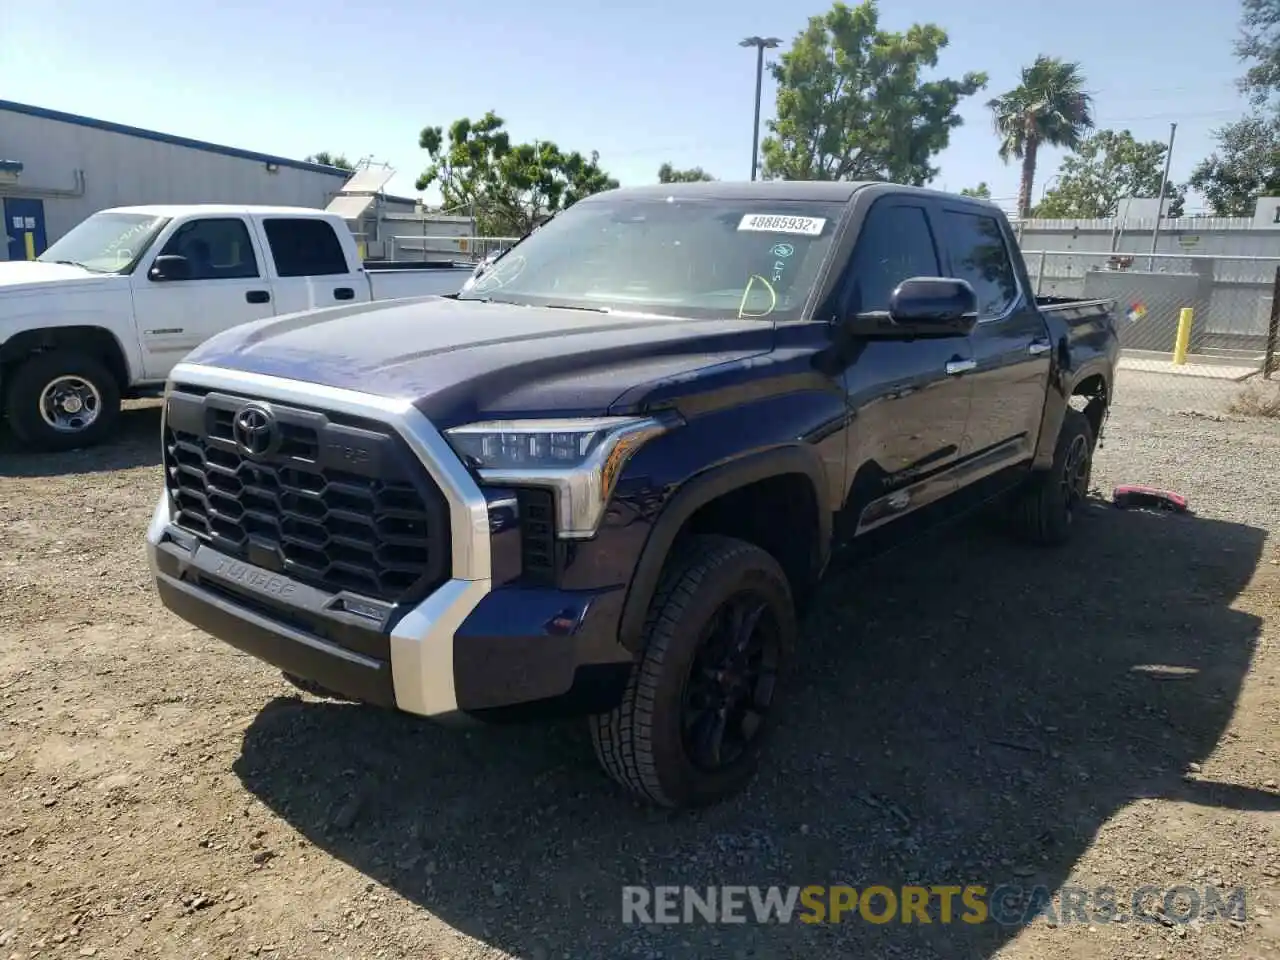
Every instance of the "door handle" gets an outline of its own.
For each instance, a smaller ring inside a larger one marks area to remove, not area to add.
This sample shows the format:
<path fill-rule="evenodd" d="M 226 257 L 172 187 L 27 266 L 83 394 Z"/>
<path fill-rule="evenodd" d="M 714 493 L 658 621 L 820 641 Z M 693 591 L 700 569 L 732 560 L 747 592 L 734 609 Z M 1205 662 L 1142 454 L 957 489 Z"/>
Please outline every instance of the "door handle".
<path fill-rule="evenodd" d="M 350 300 L 354 299 L 354 290 L 349 287 L 340 287 L 334 289 L 334 298 L 337 300 Z"/>
<path fill-rule="evenodd" d="M 965 359 L 963 360 L 955 360 L 947 362 L 945 369 L 946 374 L 950 376 L 956 376 L 975 369 L 977 365 L 977 361 L 973 359 Z"/>
<path fill-rule="evenodd" d="M 1032 342 L 1028 347 L 1028 354 L 1035 356 L 1048 352 L 1052 349 L 1052 345 L 1048 340 L 1040 339 Z"/>
<path fill-rule="evenodd" d="M 250 290 L 245 293 L 245 298 L 247 302 L 256 304 L 270 302 L 270 293 L 265 290 Z"/>

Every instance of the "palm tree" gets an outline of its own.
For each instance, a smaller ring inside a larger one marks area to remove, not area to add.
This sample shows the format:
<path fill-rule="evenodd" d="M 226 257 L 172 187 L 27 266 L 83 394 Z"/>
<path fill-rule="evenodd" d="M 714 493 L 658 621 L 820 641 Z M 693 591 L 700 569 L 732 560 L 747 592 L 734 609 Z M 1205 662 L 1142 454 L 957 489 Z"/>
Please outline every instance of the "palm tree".
<path fill-rule="evenodd" d="M 1093 125 L 1092 98 L 1083 88 L 1084 80 L 1077 63 L 1039 55 L 1031 66 L 1022 68 L 1019 86 L 988 102 L 987 107 L 992 111 L 995 129 L 1001 140 L 999 155 L 1006 164 L 1011 157 L 1022 160 L 1018 205 L 1020 218 L 1029 216 L 1039 146 L 1045 144 L 1075 150 Z"/>

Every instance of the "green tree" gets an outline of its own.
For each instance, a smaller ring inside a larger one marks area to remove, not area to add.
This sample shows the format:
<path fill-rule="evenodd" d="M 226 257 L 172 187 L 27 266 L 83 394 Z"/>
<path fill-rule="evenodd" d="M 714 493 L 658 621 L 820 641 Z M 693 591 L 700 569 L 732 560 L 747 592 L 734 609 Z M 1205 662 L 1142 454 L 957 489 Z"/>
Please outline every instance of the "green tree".
<path fill-rule="evenodd" d="M 1235 54 L 1243 61 L 1253 63 L 1239 82 L 1241 90 L 1248 95 L 1255 106 L 1261 107 L 1268 103 L 1280 89 L 1280 0 L 1242 0 L 1241 36 L 1235 43 Z"/>
<path fill-rule="evenodd" d="M 600 168 L 597 153 L 564 152 L 553 142 L 512 143 L 503 120 L 491 110 L 478 120 L 460 118 L 445 131 L 440 127 L 424 127 L 419 136 L 419 146 L 427 151 L 432 162 L 416 181 L 418 191 L 438 184 L 446 210 L 470 210 L 483 234 L 503 236 L 522 236 L 543 220 L 588 195 L 617 187 L 619 183 Z"/>
<path fill-rule="evenodd" d="M 990 200 L 991 196 L 990 188 L 986 182 L 982 181 L 975 187 L 968 187 L 961 189 L 960 195 L 965 196 Z"/>
<path fill-rule="evenodd" d="M 1039 147 L 1045 144 L 1075 150 L 1093 125 L 1092 98 L 1084 89 L 1084 79 L 1077 64 L 1040 54 L 1031 65 L 1022 69 L 1020 85 L 986 103 L 992 113 L 995 129 L 1001 140 L 998 154 L 1005 163 L 1017 158 L 1022 164 L 1017 211 L 1021 217 L 1029 217 Z"/>
<path fill-rule="evenodd" d="M 1120 200 L 1125 197 L 1154 197 L 1159 196 L 1167 145 L 1158 141 L 1137 142 L 1130 131 L 1102 130 L 1082 141 L 1074 153 L 1063 160 L 1056 186 L 1045 193 L 1044 199 L 1033 211 L 1035 216 L 1049 218 L 1106 218 L 1117 215 Z M 1169 217 L 1181 217 L 1185 203 L 1186 187 L 1169 182 L 1165 196 L 1170 199 Z"/>
<path fill-rule="evenodd" d="M 826 14 L 809 18 L 807 27 L 769 69 L 777 84 L 776 119 L 771 120 L 762 147 L 764 177 L 800 180 L 886 180 L 916 185 L 927 184 L 939 171 L 930 161 L 948 145 L 951 131 L 963 123 L 956 109 L 960 101 L 986 86 L 986 73 L 970 72 L 961 79 L 922 80 L 922 73 L 937 66 L 939 52 L 949 44 L 947 33 L 934 24 L 915 24 L 903 33 L 881 31 L 876 0 L 867 0 L 854 7 L 838 2 Z"/>
<path fill-rule="evenodd" d="M 1216 131 L 1217 149 L 1195 167 L 1189 180 L 1190 186 L 1203 195 L 1215 216 L 1252 216 L 1258 197 L 1280 195 L 1280 116 L 1253 115 L 1243 118 Z"/>
<path fill-rule="evenodd" d="M 334 167 L 344 170 L 349 173 L 354 172 L 354 164 L 349 161 L 344 154 L 334 154 L 327 151 L 322 151 L 305 157 L 305 162 Z"/>
<path fill-rule="evenodd" d="M 1280 193 L 1280 113 L 1275 96 L 1280 92 L 1280 0 L 1242 0 L 1241 37 L 1234 46 L 1237 56 L 1250 66 L 1238 83 L 1255 108 L 1253 113 L 1214 131 L 1217 149 L 1194 168 L 1189 184 L 1203 195 L 1216 216 L 1248 216 L 1252 214 L 1258 197 Z"/>
<path fill-rule="evenodd" d="M 662 184 L 690 182 L 700 182 L 713 181 L 715 178 L 700 167 L 696 167 L 682 170 L 673 168 L 672 163 L 666 162 L 661 165 L 658 171 L 658 182 Z"/>

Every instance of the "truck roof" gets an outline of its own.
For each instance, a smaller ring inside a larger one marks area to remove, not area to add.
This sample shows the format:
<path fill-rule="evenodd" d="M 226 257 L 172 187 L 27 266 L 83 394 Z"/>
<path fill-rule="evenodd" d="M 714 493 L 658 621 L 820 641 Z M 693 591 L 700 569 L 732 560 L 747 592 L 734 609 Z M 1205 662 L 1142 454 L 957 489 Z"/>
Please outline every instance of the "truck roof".
<path fill-rule="evenodd" d="M 598 199 L 613 199 L 621 197 L 658 198 L 674 195 L 694 197 L 742 200 L 759 199 L 798 200 L 846 202 L 865 182 L 845 181 L 777 181 L 714 181 L 648 185 L 618 188 L 584 198 L 582 202 Z"/>
<path fill-rule="evenodd" d="M 323 210 L 308 207 L 204 203 L 202 204 L 166 204 L 123 206 L 111 208 L 100 212 L 140 214 L 150 216 L 173 217 L 195 214 L 252 215 L 321 216 L 328 217 L 332 215 Z"/>
<path fill-rule="evenodd" d="M 773 180 L 769 181 L 715 181 L 648 185 L 618 188 L 585 198 L 581 202 L 635 197 L 640 199 L 679 196 L 710 199 L 848 202 L 860 189 L 873 186 L 890 187 L 895 191 L 957 200 L 959 195 L 931 189 L 878 181 L 799 181 Z M 966 202 L 987 203 L 981 199 L 965 197 Z"/>

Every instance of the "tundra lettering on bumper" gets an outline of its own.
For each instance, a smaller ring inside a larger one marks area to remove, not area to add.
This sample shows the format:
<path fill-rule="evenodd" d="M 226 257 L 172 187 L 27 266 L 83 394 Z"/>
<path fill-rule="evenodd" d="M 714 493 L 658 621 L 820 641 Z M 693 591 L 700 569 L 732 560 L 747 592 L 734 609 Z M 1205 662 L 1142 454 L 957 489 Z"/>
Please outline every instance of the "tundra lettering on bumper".
<path fill-rule="evenodd" d="M 148 556 L 162 602 L 180 618 L 247 653 L 344 696 L 444 721 L 476 716 L 607 709 L 621 693 L 631 657 L 618 643 L 601 639 L 616 636 L 623 590 L 572 591 L 493 581 L 491 502 L 433 425 L 408 403 L 247 373 L 186 365 L 176 368 L 165 406 L 166 483 L 147 533 Z M 420 535 L 422 519 L 406 486 L 393 489 L 384 477 L 396 475 L 391 444 L 402 442 L 423 484 L 435 484 L 447 512 L 447 561 L 435 581 L 420 561 L 382 536 L 394 520 L 419 524 L 404 529 Z M 282 422 L 285 440 L 315 459 L 313 472 L 305 476 L 288 457 L 240 456 L 254 444 L 234 422 L 234 411 L 251 404 L 267 409 Z M 361 516 L 361 461 L 367 461 L 369 498 L 391 498 L 376 515 Z M 371 586 L 363 591 L 348 585 L 354 575 L 367 575 Z M 388 437 L 380 439 L 372 425 L 386 427 Z M 346 455 L 355 443 L 363 458 Z"/>

